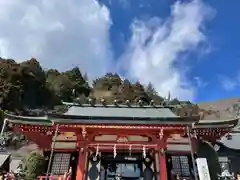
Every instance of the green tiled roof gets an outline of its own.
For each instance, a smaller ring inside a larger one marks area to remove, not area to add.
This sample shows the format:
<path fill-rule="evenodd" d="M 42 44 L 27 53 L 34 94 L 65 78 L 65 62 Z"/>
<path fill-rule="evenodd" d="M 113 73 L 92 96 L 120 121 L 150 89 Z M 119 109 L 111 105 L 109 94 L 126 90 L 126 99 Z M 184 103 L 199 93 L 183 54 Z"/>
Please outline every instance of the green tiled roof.
<path fill-rule="evenodd" d="M 51 125 L 52 123 L 53 122 L 49 119 L 48 118 L 47 116 L 39 117 L 35 117 L 21 116 L 17 116 L 5 113 L 4 116 L 5 114 L 5 118 L 6 118 L 10 121 L 14 121 L 15 123 L 26 124 L 34 124 L 38 125 L 36 124 L 41 125 L 41 124 L 44 125 Z"/>
<path fill-rule="evenodd" d="M 149 118 L 162 118 L 160 117 L 167 118 L 175 118 L 179 117 L 177 116 L 168 108 L 136 108 L 120 107 L 122 108 L 114 107 L 83 107 L 73 106 L 69 108 L 69 110 L 64 114 L 66 115 L 77 116 L 81 116 L 88 117 L 86 116 L 93 117 L 119 117 L 126 118 L 130 117 Z"/>

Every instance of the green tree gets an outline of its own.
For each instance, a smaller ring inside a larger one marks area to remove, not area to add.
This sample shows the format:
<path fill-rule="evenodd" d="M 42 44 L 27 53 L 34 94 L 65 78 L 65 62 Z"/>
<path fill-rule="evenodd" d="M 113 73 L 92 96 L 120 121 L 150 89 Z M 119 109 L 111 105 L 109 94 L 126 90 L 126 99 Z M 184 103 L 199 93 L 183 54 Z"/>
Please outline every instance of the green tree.
<path fill-rule="evenodd" d="M 170 103 L 172 105 L 179 105 L 180 103 L 180 101 L 176 98 L 175 98 L 171 100 Z"/>
<path fill-rule="evenodd" d="M 71 81 L 73 88 L 76 91 L 77 95 L 80 95 L 85 94 L 83 95 L 88 96 L 90 92 L 90 88 L 88 83 L 86 79 L 85 81 L 84 75 L 83 77 L 82 74 L 79 68 L 77 67 L 76 67 L 72 69 L 71 70 L 64 73 L 69 79 Z"/>
<path fill-rule="evenodd" d="M 138 81 L 132 85 L 134 92 L 134 101 L 137 102 L 140 100 L 141 100 L 145 103 L 148 104 L 150 100 L 150 99 L 146 91 L 145 90 L 143 85 Z"/>
<path fill-rule="evenodd" d="M 66 101 L 71 101 L 73 98 L 72 91 L 74 88 L 73 84 L 67 75 L 61 73 L 56 70 L 50 70 L 47 72 L 47 76 L 46 83 L 48 88 L 51 92 L 55 94 L 56 98 L 56 99 Z"/>
<path fill-rule="evenodd" d="M 157 104 L 161 104 L 161 103 L 164 99 L 164 98 L 158 95 L 158 93 L 151 82 L 147 85 L 145 92 L 146 90 L 146 92 L 150 99 L 155 101 Z"/>
<path fill-rule="evenodd" d="M 123 80 L 117 73 L 109 73 L 93 81 L 93 87 L 89 87 L 87 75 L 83 75 L 78 67 L 77 67 L 65 72 L 60 72 L 54 69 L 44 70 L 36 59 L 33 58 L 22 63 L 18 63 L 11 59 L 4 59 L 0 58 L 0 108 L 14 112 L 22 113 L 26 109 L 30 109 L 34 108 L 41 109 L 52 109 L 55 105 L 60 105 L 62 101 L 87 103 L 86 97 L 92 96 L 96 96 L 98 101 L 98 97 L 104 97 L 107 102 L 111 102 L 117 99 L 119 103 L 123 103 L 127 100 L 129 100 L 133 103 L 139 100 L 149 103 L 152 99 L 157 103 L 161 102 L 163 98 L 159 97 L 150 82 L 146 90 L 140 82 L 132 83 L 127 79 Z"/>
<path fill-rule="evenodd" d="M 25 177 L 24 179 L 27 180 L 36 180 L 37 177 L 43 174 L 45 170 L 46 162 L 44 157 L 42 153 L 38 152 L 32 152 L 26 156 L 23 161 L 23 165 L 22 170 L 23 168 L 23 173 Z"/>
<path fill-rule="evenodd" d="M 20 65 L 22 69 L 22 85 L 23 91 L 21 99 L 22 103 L 26 106 L 30 108 L 35 108 L 39 107 L 47 103 L 45 96 L 46 97 L 45 93 L 46 85 L 45 87 L 46 77 L 45 73 L 43 70 L 40 64 L 36 59 L 33 58 L 31 59 L 20 64 Z"/>
<path fill-rule="evenodd" d="M 18 64 L 15 61 L 6 59 L 5 60 L 1 59 L 0 66 L 0 72 L 1 76 L 0 85 L 0 91 L 1 107 L 5 109 L 11 110 L 13 111 L 17 109 L 21 109 L 22 107 L 26 107 L 35 108 L 43 105 L 46 99 L 44 94 L 42 93 L 45 88 L 45 74 L 42 68 L 39 63 L 36 59 L 31 59 Z"/>
<path fill-rule="evenodd" d="M 149 96 L 152 97 L 156 95 L 157 95 L 157 93 L 152 83 L 151 82 L 149 83 L 148 84 L 146 88 L 146 91 Z"/>
<path fill-rule="evenodd" d="M 127 100 L 128 100 L 132 101 L 134 98 L 133 96 L 134 92 L 131 82 L 127 79 L 125 79 L 122 83 L 122 85 L 120 87 L 120 95 L 119 99 L 121 99 L 123 103 L 124 102 Z"/>

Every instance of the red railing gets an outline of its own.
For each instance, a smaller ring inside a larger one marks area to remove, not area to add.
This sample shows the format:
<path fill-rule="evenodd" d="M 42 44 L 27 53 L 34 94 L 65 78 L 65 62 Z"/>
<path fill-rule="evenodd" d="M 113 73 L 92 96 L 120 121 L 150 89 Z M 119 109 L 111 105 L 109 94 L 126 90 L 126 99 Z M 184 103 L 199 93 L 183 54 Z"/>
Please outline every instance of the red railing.
<path fill-rule="evenodd" d="M 40 176 L 39 175 L 38 180 L 71 180 L 71 175 L 70 174 L 66 174 L 64 175 L 59 176 L 57 175 L 50 175 L 47 177 L 46 175 L 42 176 Z"/>
<path fill-rule="evenodd" d="M 42 176 L 40 176 L 39 175 L 38 180 L 71 180 L 72 172 L 72 168 L 70 167 L 69 171 L 64 174 L 65 175 L 62 175 L 58 176 L 60 175 L 55 175 L 49 174 L 48 178 L 46 175 Z"/>
<path fill-rule="evenodd" d="M 38 180 L 67 180 L 67 177 L 61 176 L 55 176 L 51 175 L 51 176 L 46 177 L 48 176 L 40 176 L 39 175 Z"/>

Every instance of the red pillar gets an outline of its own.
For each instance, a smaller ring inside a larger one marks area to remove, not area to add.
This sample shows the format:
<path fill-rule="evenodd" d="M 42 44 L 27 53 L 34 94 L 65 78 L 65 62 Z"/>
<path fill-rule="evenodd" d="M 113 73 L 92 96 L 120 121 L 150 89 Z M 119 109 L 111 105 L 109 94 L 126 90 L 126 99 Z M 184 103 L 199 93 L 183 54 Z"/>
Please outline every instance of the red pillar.
<path fill-rule="evenodd" d="M 86 153 L 85 149 L 80 149 L 79 153 L 78 162 L 76 177 L 76 180 L 84 180 L 85 167 L 86 161 Z"/>
<path fill-rule="evenodd" d="M 166 162 L 167 164 L 166 157 L 167 141 L 167 136 L 164 136 L 164 137 L 160 139 L 159 146 L 159 165 L 160 173 L 159 180 L 167 180 L 167 167 Z"/>
<path fill-rule="evenodd" d="M 160 171 L 160 179 L 158 180 L 167 180 L 167 172 L 166 159 L 165 152 L 161 152 L 161 148 L 160 150 L 159 155 L 159 159 L 160 167 L 159 165 Z"/>
<path fill-rule="evenodd" d="M 192 144 L 193 153 L 196 153 L 198 149 L 199 142 L 200 141 L 195 138 L 191 138 Z"/>

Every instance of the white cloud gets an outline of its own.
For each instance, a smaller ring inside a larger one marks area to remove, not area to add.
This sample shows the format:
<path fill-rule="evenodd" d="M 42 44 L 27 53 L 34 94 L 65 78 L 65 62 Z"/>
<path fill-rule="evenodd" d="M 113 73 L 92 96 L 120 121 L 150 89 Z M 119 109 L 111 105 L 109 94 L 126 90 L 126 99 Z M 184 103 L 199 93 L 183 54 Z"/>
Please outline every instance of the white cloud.
<path fill-rule="evenodd" d="M 139 80 L 143 83 L 152 82 L 159 94 L 163 96 L 167 96 L 169 90 L 173 96 L 182 99 L 193 99 L 195 94 L 195 87 L 186 79 L 186 65 L 184 66 L 183 62 L 179 62 L 182 53 L 192 50 L 196 50 L 199 44 L 205 41 L 206 38 L 202 31 L 203 24 L 212 14 L 212 9 L 199 0 L 194 0 L 186 3 L 176 2 L 171 8 L 171 16 L 165 20 L 160 20 L 156 21 L 156 16 L 154 21 L 151 20 L 146 22 L 140 21 L 134 22 L 132 26 L 133 35 L 129 46 L 127 52 L 123 55 L 122 59 L 124 59 L 125 67 L 128 71 L 128 76 L 132 77 Z M 175 66 L 176 62 L 185 68 L 180 69 Z M 158 24 L 155 27 L 154 24 Z M 158 23 L 151 23 L 156 22 Z"/>
<path fill-rule="evenodd" d="M 115 69 L 112 63 L 113 59 L 111 45 L 109 38 L 109 29 L 111 25 L 111 20 L 109 12 L 106 6 L 100 4 L 95 0 L 26 0 L 0 0 L 0 5 L 1 9 L 0 14 L 0 56 L 16 59 L 19 61 L 35 57 L 42 63 L 43 67 L 54 68 L 62 70 L 78 65 L 82 70 L 87 71 L 90 78 L 94 78 Z M 176 2 L 171 9 L 171 15 L 168 19 L 164 20 L 154 17 L 146 22 L 136 20 L 131 26 L 133 34 L 131 40 L 127 49 L 120 60 L 120 66 L 127 66 L 128 77 L 139 80 L 143 83 L 152 82 L 159 94 L 165 96 L 170 90 L 172 95 L 181 99 L 193 99 L 195 91 L 194 87 L 186 78 L 186 67 L 183 62 L 178 61 L 181 54 L 188 51 L 196 49 L 200 43 L 206 40 L 205 36 L 201 30 L 203 24 L 211 11 L 212 10 L 199 0 L 194 0 L 186 3 Z M 176 61 L 183 68 L 175 67 Z"/>
<path fill-rule="evenodd" d="M 240 72 L 238 75 L 232 78 L 225 76 L 219 76 L 220 81 L 223 89 L 227 91 L 237 90 L 235 89 L 239 87 L 240 87 Z"/>
<path fill-rule="evenodd" d="M 128 0 L 119 0 L 119 4 L 122 5 L 123 8 L 129 8 L 130 4 L 130 1 Z"/>
<path fill-rule="evenodd" d="M 93 0 L 22 0 L 0 0 L 0 5 L 1 9 L 0 14 L 0 56 L 16 59 L 20 61 L 33 57 L 37 58 L 41 62 L 44 67 L 55 68 L 63 70 L 77 65 L 85 71 L 90 72 L 89 75 L 93 78 L 107 72 L 109 69 L 112 56 L 109 38 L 109 30 L 111 22 L 109 11 L 104 5 L 100 5 L 97 1 Z"/>
<path fill-rule="evenodd" d="M 203 88 L 207 86 L 208 84 L 208 83 L 204 81 L 199 77 L 194 77 L 195 82 L 197 87 L 199 88 Z"/>

